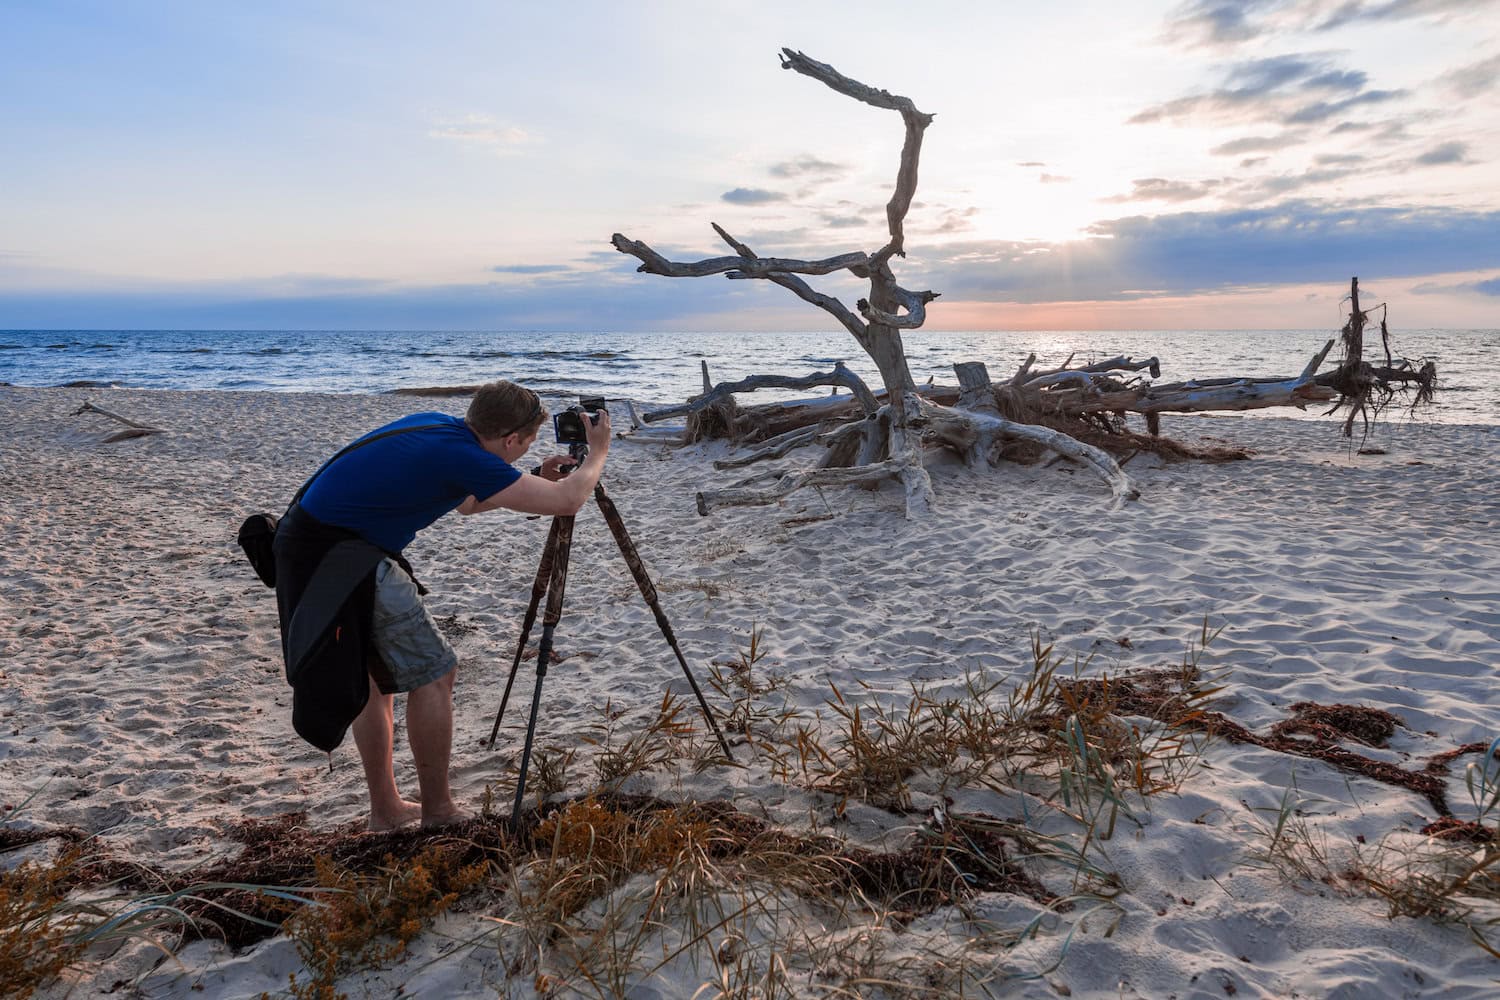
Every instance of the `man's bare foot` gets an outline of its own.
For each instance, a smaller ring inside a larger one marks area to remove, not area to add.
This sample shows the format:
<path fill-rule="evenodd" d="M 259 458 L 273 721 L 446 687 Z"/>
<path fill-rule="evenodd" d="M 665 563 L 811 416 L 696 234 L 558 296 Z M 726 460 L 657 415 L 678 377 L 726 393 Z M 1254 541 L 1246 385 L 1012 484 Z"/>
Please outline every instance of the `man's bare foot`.
<path fill-rule="evenodd" d="M 430 816 L 424 815 L 421 824 L 424 829 L 430 829 L 452 825 L 469 821 L 475 819 L 474 814 L 454 806 L 447 810 L 441 811 Z"/>
<path fill-rule="evenodd" d="M 419 820 L 422 816 L 422 808 L 419 802 L 401 800 L 399 807 L 392 813 L 383 813 L 378 816 L 372 812 L 367 828 L 369 832 L 386 832 L 403 827 Z"/>

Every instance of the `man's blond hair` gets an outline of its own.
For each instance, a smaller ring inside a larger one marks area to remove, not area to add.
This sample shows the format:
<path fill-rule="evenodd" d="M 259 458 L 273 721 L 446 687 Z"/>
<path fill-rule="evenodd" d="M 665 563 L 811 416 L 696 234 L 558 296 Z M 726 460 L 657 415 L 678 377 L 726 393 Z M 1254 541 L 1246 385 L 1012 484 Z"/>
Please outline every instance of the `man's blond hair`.
<path fill-rule="evenodd" d="M 498 439 L 519 432 L 524 437 L 539 427 L 547 415 L 546 409 L 535 392 L 507 380 L 500 380 L 480 386 L 467 410 L 465 420 L 472 431 L 481 439 Z"/>

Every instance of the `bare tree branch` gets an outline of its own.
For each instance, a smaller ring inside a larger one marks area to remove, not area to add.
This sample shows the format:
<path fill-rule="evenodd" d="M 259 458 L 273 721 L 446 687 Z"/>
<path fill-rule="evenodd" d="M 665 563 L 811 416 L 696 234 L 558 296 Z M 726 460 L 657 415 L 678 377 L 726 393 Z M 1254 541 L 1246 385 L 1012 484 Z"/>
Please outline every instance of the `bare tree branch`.
<path fill-rule="evenodd" d="M 887 207 L 887 219 L 891 239 L 889 244 L 876 254 L 872 263 L 877 267 L 894 255 L 904 256 L 904 221 L 915 193 L 922 137 L 926 127 L 934 120 L 934 116 L 920 112 L 910 99 L 876 89 L 845 76 L 827 64 L 818 62 L 791 48 L 782 48 L 781 66 L 785 69 L 791 69 L 821 82 L 837 92 L 874 107 L 898 111 L 903 117 L 906 131 L 895 190 Z"/>
<path fill-rule="evenodd" d="M 856 339 L 867 352 L 871 349 L 868 340 L 869 333 L 866 325 L 838 299 L 817 291 L 801 279 L 786 273 L 759 275 L 789 290 L 801 298 L 833 315 Z M 710 223 L 723 240 L 747 260 L 759 259 L 752 249 L 736 239 L 716 223 Z"/>
<path fill-rule="evenodd" d="M 691 263 L 673 262 L 663 257 L 644 243 L 630 239 L 616 232 L 610 241 L 619 251 L 636 257 L 642 261 L 638 271 L 672 277 L 699 277 L 728 272 L 737 272 L 730 277 L 769 277 L 772 273 L 787 272 L 814 274 L 825 274 L 869 263 L 868 255 L 862 252 L 854 252 L 816 261 L 781 258 L 746 258 L 742 256 L 712 258 Z"/>
<path fill-rule="evenodd" d="M 925 322 L 925 305 L 938 297 L 940 293 L 930 291 L 912 292 L 893 285 L 888 290 L 906 310 L 907 315 L 903 316 L 883 311 L 873 306 L 864 298 L 855 303 L 861 314 L 867 321 L 901 329 L 919 329 Z"/>

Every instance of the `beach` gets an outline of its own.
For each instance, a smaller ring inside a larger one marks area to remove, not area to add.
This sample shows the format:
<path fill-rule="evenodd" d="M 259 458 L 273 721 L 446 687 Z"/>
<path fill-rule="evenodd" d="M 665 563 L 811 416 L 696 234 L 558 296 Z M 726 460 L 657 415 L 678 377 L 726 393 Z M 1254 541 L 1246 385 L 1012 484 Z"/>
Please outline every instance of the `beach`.
<path fill-rule="evenodd" d="M 1142 454 L 1125 465 L 1142 496 L 1116 508 L 1096 477 L 1061 463 L 973 471 L 950 459 L 934 459 L 935 516 L 908 522 L 899 489 L 802 489 L 778 505 L 697 514 L 694 492 L 743 475 L 711 468 L 730 447 L 617 440 L 604 479 L 652 575 L 690 668 L 703 675 L 757 645 L 756 668 L 779 678 L 772 700 L 836 742 L 840 704 L 906 706 L 917 687 L 933 698 L 961 698 L 975 676 L 1012 688 L 1034 669 L 1034 647 L 1052 647 L 1063 674 L 1088 678 L 1198 663 L 1215 712 L 1263 735 L 1305 703 L 1383 708 L 1401 721 L 1383 747 L 1341 741 L 1344 750 L 1437 779 L 1456 820 L 1475 820 L 1462 755 L 1444 772 L 1424 771 L 1435 756 L 1500 737 L 1495 681 L 1500 661 L 1500 426 L 1385 423 L 1359 449 L 1326 421 L 1166 415 L 1162 432 L 1182 440 L 1247 446 L 1246 462 L 1166 464 Z M 466 398 L 90 388 L 0 388 L 0 796 L 10 830 L 83 829 L 119 856 L 182 872 L 233 852 L 234 825 L 300 811 L 314 830 L 359 829 L 367 803 L 353 741 L 324 756 L 293 733 L 272 594 L 252 574 L 233 538 L 246 513 L 281 510 L 300 482 L 343 443 L 396 417 L 427 408 L 462 414 Z M 781 926 L 741 931 L 745 952 L 780 955 L 792 996 L 830 995 L 834 987 L 880 996 L 876 982 L 984 984 L 995 996 L 1486 997 L 1500 989 L 1500 967 L 1459 921 L 1389 915 L 1389 902 L 1349 875 L 1433 851 L 1434 798 L 1316 759 L 1207 732 L 1176 787 L 1129 800 L 1108 839 L 1089 837 L 1087 856 L 1115 881 L 1065 911 L 1010 892 L 977 891 L 962 903 L 896 915 L 854 905 L 836 918 L 805 901 L 786 904 Z M 441 519 L 407 550 L 433 614 L 459 653 L 453 770 L 457 798 L 477 810 L 488 792 L 507 814 L 534 668 L 524 664 L 496 747 L 486 746 L 549 522 L 503 512 Z M 541 705 L 538 746 L 576 752 L 560 798 L 591 790 L 601 743 L 650 726 L 666 692 L 686 700 L 681 719 L 700 723 L 687 684 L 592 504 L 579 515 L 565 610 Z M 895 849 L 937 813 L 1018 818 L 1080 846 L 1083 827 L 1034 789 L 945 781 L 919 769 L 904 778 L 899 802 L 832 792 L 737 741 L 741 764 L 665 765 L 630 776 L 624 790 L 676 802 L 724 802 L 779 829 L 839 838 L 866 850 Z M 591 996 L 592 986 L 555 965 L 527 966 L 504 885 L 454 906 L 389 969 L 348 972 L 337 987 L 351 996 Z M 241 997 L 282 990 L 301 964 L 290 940 L 278 935 L 243 950 L 196 940 L 167 960 L 140 942 L 87 958 L 50 995 L 124 995 Z M 640 962 L 630 996 L 724 996 L 722 929 L 706 948 Z M 86 400 L 164 432 L 107 444 L 119 424 L 79 408 Z M 1290 871 L 1291 827 L 1324 857 Z M 1061 898 L 1078 883 L 1039 861 L 1033 874 Z M 397 779 L 415 788 L 398 700 Z M 1477 902 L 1473 925 L 1496 914 Z"/>

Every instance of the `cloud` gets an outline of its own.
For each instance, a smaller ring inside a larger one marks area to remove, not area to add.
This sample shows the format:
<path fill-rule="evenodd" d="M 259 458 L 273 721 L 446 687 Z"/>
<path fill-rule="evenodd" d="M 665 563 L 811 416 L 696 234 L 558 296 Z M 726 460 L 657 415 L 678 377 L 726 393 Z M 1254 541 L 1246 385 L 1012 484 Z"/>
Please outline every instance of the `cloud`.
<path fill-rule="evenodd" d="M 940 222 L 934 232 L 939 233 L 954 233 L 972 231 L 974 227 L 971 219 L 980 213 L 977 207 L 970 206 L 963 208 L 955 208 L 951 207 L 943 209 Z"/>
<path fill-rule="evenodd" d="M 1432 282 L 1427 282 L 1414 286 L 1411 290 L 1414 294 L 1429 295 L 1460 293 L 1476 294 L 1493 297 L 1500 297 L 1500 277 L 1455 284 L 1443 284 Z"/>
<path fill-rule="evenodd" d="M 1123 300 L 1155 295 L 1181 295 L 1254 286 L 1347 281 L 1350 274 L 1375 279 L 1500 267 L 1500 212 L 1332 206 L 1315 202 L 1292 202 L 1272 208 L 1117 218 L 1094 224 L 1088 238 L 1061 243 L 1025 242 L 977 242 L 948 246 L 940 259 L 928 261 L 921 281 L 951 299 L 1034 303 L 1067 300 Z"/>
<path fill-rule="evenodd" d="M 132 289 L 108 292 L 80 289 L 50 291 L 0 289 L 0 327 L 37 328 L 340 330 L 525 330 L 548 331 L 661 329 L 672 317 L 710 314 L 759 315 L 793 303 L 815 329 L 822 314 L 767 282 L 714 280 L 674 281 L 634 273 L 635 259 L 609 250 L 607 271 L 577 272 L 572 277 L 523 283 L 513 281 L 372 288 L 365 292 L 286 293 L 258 281 L 150 287 L 138 282 Z"/>
<path fill-rule="evenodd" d="M 866 221 L 862 216 L 847 216 L 825 215 L 822 218 L 823 225 L 830 228 L 853 228 L 865 226 Z"/>
<path fill-rule="evenodd" d="M 1042 168 L 1046 166 L 1046 163 L 1039 161 L 1026 161 L 1017 163 L 1016 166 L 1024 168 Z"/>
<path fill-rule="evenodd" d="M 819 159 L 808 153 L 790 160 L 775 164 L 768 168 L 768 172 L 773 176 L 781 178 L 808 178 L 830 180 L 843 176 L 849 172 L 849 166 Z"/>
<path fill-rule="evenodd" d="M 1070 183 L 1072 179 L 1071 177 L 1044 172 L 1039 175 L 1039 182 L 1045 184 Z"/>
<path fill-rule="evenodd" d="M 445 120 L 436 124 L 428 133 L 430 137 L 466 143 L 489 148 L 498 153 L 513 153 L 525 147 L 538 143 L 539 139 L 521 128 L 502 124 L 490 116 L 482 115 L 470 115 L 462 118 Z"/>
<path fill-rule="evenodd" d="M 1345 285 L 1352 274 L 1368 280 L 1462 273 L 1500 274 L 1500 212 L 1346 206 L 1304 201 L 1263 209 L 1123 217 L 1098 221 L 1085 239 L 1062 242 L 974 240 L 950 243 L 930 252 L 913 250 L 900 275 L 907 287 L 931 287 L 950 300 L 984 302 L 1126 301 L 1292 284 Z M 0 288 L 0 328 L 297 329 L 645 330 L 691 328 L 694 323 L 738 324 L 731 327 L 832 328 L 826 316 L 765 282 L 715 280 L 673 281 L 635 273 L 635 259 L 603 248 L 569 273 L 508 278 L 465 284 L 406 286 L 355 277 L 290 276 L 270 280 L 98 290 L 81 283 L 72 288 Z M 817 232 L 749 233 L 745 242 L 766 253 L 813 257 L 794 243 Z M 1466 293 L 1500 298 L 1499 276 L 1471 283 Z M 844 294 L 831 277 L 813 282 L 821 290 Z M 658 247 L 676 259 L 696 259 L 700 254 Z"/>
<path fill-rule="evenodd" d="M 1480 96 L 1494 88 L 1500 80 L 1500 53 L 1481 61 L 1453 70 L 1438 79 L 1439 84 L 1453 94 L 1462 99 L 1468 99 Z"/>
<path fill-rule="evenodd" d="M 1274 136 L 1251 136 L 1229 141 L 1208 150 L 1212 155 L 1239 155 L 1250 152 L 1264 152 L 1275 151 L 1306 142 L 1304 134 L 1292 132 L 1283 132 Z"/>
<path fill-rule="evenodd" d="M 788 196 L 783 193 L 755 188 L 736 188 L 721 194 L 721 200 L 735 205 L 755 205 L 786 201 Z"/>
<path fill-rule="evenodd" d="M 493 272 L 503 274 L 528 275 L 536 275 L 568 272 L 572 270 L 571 266 L 556 264 L 536 264 L 534 265 L 498 265 L 489 269 Z"/>
<path fill-rule="evenodd" d="M 1191 122 L 1221 125 L 1263 121 L 1305 125 L 1323 121 L 1351 107 L 1384 102 L 1405 95 L 1403 90 L 1364 90 L 1367 77 L 1363 72 L 1338 69 L 1323 53 L 1274 56 L 1230 65 L 1219 88 L 1179 98 L 1144 109 L 1128 119 L 1128 124 L 1148 124 L 1162 121 Z M 1348 94 L 1334 99 L 1308 101 L 1310 93 Z"/>
<path fill-rule="evenodd" d="M 1433 147 L 1415 158 L 1413 162 L 1417 165 L 1426 166 L 1457 164 L 1462 164 L 1470 162 L 1467 158 L 1468 144 L 1461 141 L 1447 141 Z"/>
<path fill-rule="evenodd" d="M 1341 75 L 1334 71 L 1329 71 L 1313 76 L 1325 63 L 1321 59 L 1300 55 L 1284 55 L 1243 62 L 1231 67 L 1226 77 L 1226 88 L 1238 94 L 1253 96 L 1267 93 L 1300 80 L 1304 89 L 1310 88 L 1313 80 Z"/>
<path fill-rule="evenodd" d="M 1177 8 L 1168 18 L 1168 38 L 1190 45 L 1228 45 L 1250 40 L 1261 34 L 1264 28 L 1252 21 L 1252 17 L 1259 9 L 1275 5 L 1264 0 L 1194 0 Z"/>
<path fill-rule="evenodd" d="M 1369 173 L 1371 168 L 1348 165 L 1325 165 L 1308 168 L 1298 173 L 1287 173 L 1250 178 L 1237 186 L 1232 193 L 1232 201 L 1241 206 L 1258 205 L 1316 185 L 1333 183 L 1358 174 Z"/>
<path fill-rule="evenodd" d="M 1362 154 L 1353 153 L 1335 154 L 1319 154 L 1314 158 L 1314 162 L 1321 166 L 1346 166 L 1365 162 L 1367 157 Z"/>
<path fill-rule="evenodd" d="M 1363 92 L 1342 100 L 1330 102 L 1321 101 L 1310 104 L 1288 114 L 1283 120 L 1288 124 L 1310 124 L 1324 121 L 1347 110 L 1352 107 L 1385 102 L 1405 96 L 1406 90 L 1373 90 Z"/>
<path fill-rule="evenodd" d="M 1368 80 L 1368 75 L 1362 71 L 1332 70 L 1311 78 L 1303 82 L 1302 87 L 1308 90 L 1338 90 L 1361 91 Z"/>
<path fill-rule="evenodd" d="M 1165 32 L 1167 42 L 1189 47 L 1228 47 L 1273 35 L 1303 32 L 1325 32 L 1347 27 L 1353 24 L 1421 19 L 1444 21 L 1471 14 L 1493 4 L 1493 0 L 1386 0 L 1382 2 L 1310 0 L 1189 0 L 1168 15 Z"/>
<path fill-rule="evenodd" d="M 1465 14 L 1482 5 L 1484 0 L 1390 0 L 1376 3 L 1368 3 L 1361 0 L 1351 0 L 1341 4 L 1325 19 L 1316 25 L 1316 30 L 1323 31 L 1331 30 L 1359 22 L 1391 21 L 1424 18 L 1445 20 L 1455 14 Z"/>
<path fill-rule="evenodd" d="M 1198 182 L 1176 181 L 1153 177 L 1133 180 L 1130 194 L 1118 195 L 1103 200 L 1116 203 L 1144 200 L 1152 200 L 1172 202 L 1182 202 L 1200 199 L 1212 193 L 1224 183 L 1220 180 L 1212 179 Z"/>

